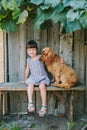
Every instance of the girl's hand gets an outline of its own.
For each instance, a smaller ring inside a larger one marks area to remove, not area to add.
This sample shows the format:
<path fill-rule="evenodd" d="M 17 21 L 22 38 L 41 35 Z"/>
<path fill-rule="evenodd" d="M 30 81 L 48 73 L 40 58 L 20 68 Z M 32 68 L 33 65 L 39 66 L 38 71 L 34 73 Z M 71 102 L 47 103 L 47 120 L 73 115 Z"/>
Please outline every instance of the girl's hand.
<path fill-rule="evenodd" d="M 19 81 L 19 83 L 25 83 L 25 81 Z"/>

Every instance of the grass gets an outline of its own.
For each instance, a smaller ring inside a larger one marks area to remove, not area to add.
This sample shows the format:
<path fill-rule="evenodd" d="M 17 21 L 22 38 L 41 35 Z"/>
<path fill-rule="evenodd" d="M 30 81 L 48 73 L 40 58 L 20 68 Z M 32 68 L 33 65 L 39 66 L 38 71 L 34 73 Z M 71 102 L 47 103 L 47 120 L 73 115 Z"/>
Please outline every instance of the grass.
<path fill-rule="evenodd" d="M 22 130 L 22 128 L 16 125 L 13 125 L 8 128 L 5 128 L 4 123 L 5 122 L 1 122 L 0 125 L 0 130 Z M 35 126 L 35 123 L 32 123 L 30 127 L 30 129 L 31 130 L 31 128 L 35 128 L 36 124 Z"/>
<path fill-rule="evenodd" d="M 67 130 L 71 130 L 74 125 L 77 123 L 73 122 L 67 122 Z"/>

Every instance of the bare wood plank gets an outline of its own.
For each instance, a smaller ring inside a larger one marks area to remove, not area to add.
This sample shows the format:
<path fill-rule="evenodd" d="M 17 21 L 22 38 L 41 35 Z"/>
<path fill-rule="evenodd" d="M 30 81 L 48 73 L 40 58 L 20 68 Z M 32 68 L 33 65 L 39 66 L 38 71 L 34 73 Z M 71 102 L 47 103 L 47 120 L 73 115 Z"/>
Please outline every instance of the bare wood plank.
<path fill-rule="evenodd" d="M 87 30 L 85 30 L 85 44 L 84 42 L 85 50 L 85 73 L 86 71 L 85 76 L 85 81 L 87 86 Z"/>
<path fill-rule="evenodd" d="M 87 29 L 86 31 L 86 37 L 85 50 L 85 64 L 86 62 L 85 69 L 85 73 L 86 71 L 85 76 L 85 81 L 86 79 L 85 83 L 86 81 L 86 87 L 87 85 Z M 87 114 L 87 89 L 85 92 L 85 111 Z"/>
<path fill-rule="evenodd" d="M 27 100 L 27 96 L 26 92 L 13 92 L 11 93 L 10 94 L 10 112 L 13 113 L 17 112 L 18 113 L 23 112 L 27 112 L 27 105 L 28 101 Z M 15 97 L 14 99 L 14 95 L 16 95 Z"/>
<path fill-rule="evenodd" d="M 2 107 L 3 111 L 3 116 L 5 114 L 6 110 L 6 93 L 7 92 L 3 93 L 3 107 L 2 105 L 3 109 Z"/>
<path fill-rule="evenodd" d="M 32 24 L 32 22 L 29 18 L 26 23 L 26 37 L 27 41 L 35 39 L 34 38 L 34 32 Z"/>
<path fill-rule="evenodd" d="M 56 24 L 54 24 L 52 30 L 53 28 L 53 40 L 52 43 L 53 41 L 52 45 L 53 49 L 57 55 L 58 53 L 59 55 L 60 42 L 60 36 L 59 31 L 60 33 L 60 27 L 58 23 Z"/>
<path fill-rule="evenodd" d="M 78 75 L 79 81 L 84 84 L 85 84 L 85 70 L 86 72 L 85 68 L 86 70 L 85 66 L 86 68 L 85 63 L 85 45 L 84 47 L 85 38 L 84 40 L 85 36 L 84 38 L 85 33 L 84 30 L 80 30 L 82 31 L 76 31 L 74 34 L 74 56 L 73 54 L 74 58 L 74 67 Z M 76 109 L 74 109 L 75 114 L 79 114 L 77 113 L 81 114 L 81 112 L 84 112 L 85 106 L 84 101 L 85 97 L 85 93 L 81 92 L 81 93 L 78 94 L 77 92 L 75 96 L 76 101 L 75 99 L 76 102 L 74 103 L 75 105 L 74 105 L 75 107 L 77 103 L 78 101 L 78 106 L 74 108 Z M 82 104 L 84 105 L 81 105 Z"/>
<path fill-rule="evenodd" d="M 72 54 L 73 38 L 72 33 L 68 33 L 70 34 L 61 35 L 60 38 L 60 55 L 69 66 L 72 66 L 73 55 Z"/>
<path fill-rule="evenodd" d="M 1 91 L 0 94 L 0 122 L 2 118 L 2 109 L 1 104 L 2 106 L 1 101 Z"/>
<path fill-rule="evenodd" d="M 34 38 L 37 43 L 38 47 L 38 51 L 40 54 L 41 48 L 40 50 L 41 46 L 40 42 L 41 40 L 41 36 L 40 38 L 41 34 L 41 30 L 38 30 L 34 32 Z"/>
<path fill-rule="evenodd" d="M 42 104 L 41 103 L 41 99 L 40 92 L 36 92 L 36 106 L 35 104 L 36 108 L 36 112 L 38 113 L 40 109 Z"/>
<path fill-rule="evenodd" d="M 54 114 L 55 112 L 55 108 L 56 98 L 53 92 L 48 92 L 47 95 L 47 102 L 48 110 L 47 108 L 48 114 Z"/>
<path fill-rule="evenodd" d="M 26 91 L 27 89 L 27 88 L 26 84 L 24 84 L 17 82 L 7 82 L 5 83 L 0 83 L 0 91 Z M 83 84 L 79 85 L 78 85 L 72 88 L 66 89 L 53 86 L 49 86 L 47 87 L 47 91 L 70 91 L 75 90 L 75 91 L 79 90 L 77 91 L 83 90 L 83 91 L 87 89 L 86 85 L 81 85 Z M 39 90 L 39 87 L 35 87 L 34 90 L 37 91 Z"/>
<path fill-rule="evenodd" d="M 74 98 L 73 91 L 70 95 L 69 104 L 69 109 L 67 113 L 68 120 L 72 122 L 73 120 L 73 110 L 74 112 L 73 106 L 73 102 Z"/>
<path fill-rule="evenodd" d="M 51 47 L 52 49 L 53 47 L 53 29 L 52 28 L 48 28 L 47 33 L 47 37 L 48 41 L 47 46 Z"/>
<path fill-rule="evenodd" d="M 25 24 L 20 24 L 18 32 L 18 45 L 16 46 L 19 46 L 19 59 L 17 59 L 19 63 L 18 66 L 19 64 L 18 69 L 19 81 L 24 80 L 24 75 L 26 63 L 26 28 Z"/>
<path fill-rule="evenodd" d="M 7 44 L 7 35 L 5 31 L 3 34 L 3 40 L 4 46 L 3 44 L 4 48 L 4 81 L 7 82 L 8 78 L 8 71 L 7 73 L 8 68 L 6 67 L 8 67 L 7 60 L 8 62 L 7 55 L 7 47 L 8 49 Z"/>
<path fill-rule="evenodd" d="M 4 46 L 3 41 L 3 37 L 4 39 L 3 35 L 3 31 L 0 31 L 0 82 L 3 82 L 4 80 L 4 51 L 3 44 Z"/>
<path fill-rule="evenodd" d="M 8 65 L 9 69 L 9 81 L 12 81 L 10 82 L 15 81 L 19 81 L 18 73 L 19 71 L 19 62 L 18 64 L 19 60 L 19 55 L 18 40 L 18 32 L 15 33 L 11 32 L 12 33 L 8 33 L 8 58 L 9 56 L 8 61 L 8 63 L 9 67 Z"/>
<path fill-rule="evenodd" d="M 74 56 L 73 54 L 74 58 L 74 67 L 78 75 L 79 81 L 84 84 L 85 82 L 85 77 L 84 79 L 85 74 L 84 76 L 85 70 L 85 53 L 84 38 L 84 31 L 82 30 L 80 31 L 76 31 L 74 34 Z"/>
<path fill-rule="evenodd" d="M 85 92 L 85 113 L 87 113 L 87 89 Z"/>
<path fill-rule="evenodd" d="M 41 32 L 41 49 L 39 50 L 41 50 L 45 47 L 47 46 L 47 29 L 43 30 Z"/>
<path fill-rule="evenodd" d="M 73 104 L 74 110 L 74 117 L 80 118 L 79 117 L 79 115 L 85 114 L 85 110 L 84 112 L 85 108 L 84 105 L 85 107 L 85 101 L 84 103 L 85 99 L 84 101 L 85 97 L 84 92 L 86 91 L 76 91 L 72 94 L 74 94 L 74 100 Z M 78 105 L 77 106 L 77 104 L 78 104 Z"/>
<path fill-rule="evenodd" d="M 9 81 L 17 81 L 24 80 L 25 63 L 26 59 L 26 29 L 25 24 L 20 24 L 22 25 L 19 25 L 18 31 L 15 33 L 9 33 L 8 36 L 9 34 L 8 41 L 8 45 L 9 49 L 8 47 L 9 53 Z M 9 92 L 10 98 L 10 105 L 13 106 L 14 106 L 14 104 L 12 100 L 12 97 L 15 97 L 15 93 L 13 93 L 13 95 L 10 93 Z M 24 100 L 24 96 L 23 94 L 23 99 L 20 101 L 23 102 Z M 21 107 L 22 109 L 24 105 L 23 104 L 23 103 L 21 103 L 23 106 Z M 21 97 L 21 95 L 19 92 L 19 97 Z M 12 107 L 10 108 L 13 109 L 14 112 L 14 107 Z"/>
<path fill-rule="evenodd" d="M 3 111 L 2 106 L 3 96 L 2 98 L 2 93 L 0 91 L 0 122 L 2 119 Z"/>

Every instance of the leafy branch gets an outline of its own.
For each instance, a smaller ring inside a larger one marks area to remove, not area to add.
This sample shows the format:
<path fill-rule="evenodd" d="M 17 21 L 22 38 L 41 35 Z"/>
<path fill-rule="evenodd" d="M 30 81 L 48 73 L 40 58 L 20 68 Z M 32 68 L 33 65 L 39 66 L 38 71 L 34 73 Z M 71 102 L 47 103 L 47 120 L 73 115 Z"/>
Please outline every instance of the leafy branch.
<path fill-rule="evenodd" d="M 12 31 L 14 32 L 17 31 L 17 26 L 26 22 L 27 18 L 28 18 L 32 19 L 33 27 L 35 30 L 42 29 L 49 27 L 50 27 L 54 24 L 58 22 L 60 22 L 60 24 L 66 32 L 71 32 L 82 29 L 86 29 L 87 27 L 87 0 L 49 0 L 51 1 L 45 0 L 9 0 L 1 0 L 0 5 L 0 26 L 2 30 L 6 30 L 7 32 Z"/>

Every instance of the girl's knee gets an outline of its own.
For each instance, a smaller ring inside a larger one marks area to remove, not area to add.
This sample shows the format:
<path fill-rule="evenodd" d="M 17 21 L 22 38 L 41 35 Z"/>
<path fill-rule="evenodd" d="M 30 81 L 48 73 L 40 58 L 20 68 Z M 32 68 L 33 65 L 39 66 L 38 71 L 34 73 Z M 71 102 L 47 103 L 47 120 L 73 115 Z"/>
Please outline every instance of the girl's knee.
<path fill-rule="evenodd" d="M 27 89 L 32 88 L 30 87 L 34 87 L 34 84 L 33 83 L 29 83 Z"/>
<path fill-rule="evenodd" d="M 46 90 L 46 85 L 47 84 L 43 83 L 39 85 L 40 90 Z"/>
<path fill-rule="evenodd" d="M 29 87 L 30 86 L 34 86 L 34 84 L 33 83 L 29 83 L 28 86 Z"/>

